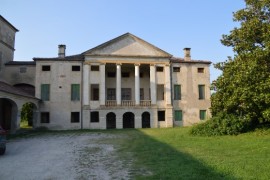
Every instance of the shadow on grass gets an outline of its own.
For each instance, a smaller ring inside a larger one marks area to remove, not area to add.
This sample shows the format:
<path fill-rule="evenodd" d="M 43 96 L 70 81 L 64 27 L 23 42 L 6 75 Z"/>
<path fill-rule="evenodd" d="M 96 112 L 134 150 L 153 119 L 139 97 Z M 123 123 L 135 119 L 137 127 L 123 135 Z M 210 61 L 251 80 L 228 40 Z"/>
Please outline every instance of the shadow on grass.
<path fill-rule="evenodd" d="M 120 151 L 127 152 L 132 152 L 132 160 L 134 164 L 133 171 L 132 175 L 137 179 L 216 179 L 236 179 L 228 174 L 222 174 L 217 172 L 213 169 L 202 162 L 194 158 L 190 155 L 181 151 L 180 149 L 176 149 L 171 146 L 160 141 L 144 133 L 140 130 L 125 130 L 121 133 L 126 134 L 130 137 L 128 141 L 130 141 L 125 143 L 124 148 Z M 147 173 L 147 169 L 152 173 Z M 181 142 L 181 139 L 178 140 Z"/>

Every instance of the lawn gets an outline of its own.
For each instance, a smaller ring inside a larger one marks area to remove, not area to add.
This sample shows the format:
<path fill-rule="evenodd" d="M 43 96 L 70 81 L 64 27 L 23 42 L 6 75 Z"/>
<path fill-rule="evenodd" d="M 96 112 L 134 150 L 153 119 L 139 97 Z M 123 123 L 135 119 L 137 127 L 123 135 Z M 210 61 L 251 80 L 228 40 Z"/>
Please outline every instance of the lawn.
<path fill-rule="evenodd" d="M 236 136 L 208 137 L 196 137 L 188 134 L 190 128 L 171 128 L 167 129 L 150 129 L 128 130 L 116 131 L 127 138 L 122 139 L 121 146 L 119 152 L 124 159 L 133 158 L 133 172 L 136 179 L 270 179 L 270 130 L 261 130 Z M 132 157 L 128 156 L 126 152 L 131 152 Z"/>

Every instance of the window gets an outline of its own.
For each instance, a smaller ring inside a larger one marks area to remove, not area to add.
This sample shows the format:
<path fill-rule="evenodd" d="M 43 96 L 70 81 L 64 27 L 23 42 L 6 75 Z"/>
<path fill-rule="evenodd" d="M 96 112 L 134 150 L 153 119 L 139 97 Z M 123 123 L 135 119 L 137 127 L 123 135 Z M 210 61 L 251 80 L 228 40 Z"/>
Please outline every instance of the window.
<path fill-rule="evenodd" d="M 72 84 L 71 87 L 71 100 L 74 101 L 79 101 L 80 99 L 80 84 Z"/>
<path fill-rule="evenodd" d="M 97 65 L 92 65 L 91 67 L 91 71 L 99 71 L 99 66 Z"/>
<path fill-rule="evenodd" d="M 157 100 L 164 100 L 164 84 L 158 84 L 157 87 Z"/>
<path fill-rule="evenodd" d="M 41 112 L 41 123 L 50 123 L 50 119 L 49 112 Z"/>
<path fill-rule="evenodd" d="M 180 67 L 173 67 L 173 72 L 180 72 Z"/>
<path fill-rule="evenodd" d="M 114 72 L 108 72 L 107 75 L 107 77 L 114 78 L 112 77 L 116 77 L 116 73 Z"/>
<path fill-rule="evenodd" d="M 131 88 L 122 88 L 121 91 L 121 99 L 124 100 L 131 100 Z"/>
<path fill-rule="evenodd" d="M 96 101 L 100 100 L 99 99 L 99 84 L 92 84 L 91 87 L 91 92 L 92 92 L 91 96 L 91 100 Z"/>
<path fill-rule="evenodd" d="M 199 93 L 199 99 L 201 100 L 205 99 L 205 85 L 198 85 Z"/>
<path fill-rule="evenodd" d="M 48 65 L 43 65 L 42 67 L 42 71 L 50 71 L 50 66 Z"/>
<path fill-rule="evenodd" d="M 80 66 L 74 66 L 76 65 L 72 66 L 72 71 L 80 71 Z"/>
<path fill-rule="evenodd" d="M 143 73 L 140 73 L 140 78 L 143 78 Z"/>
<path fill-rule="evenodd" d="M 181 85 L 174 85 L 174 100 L 181 100 Z"/>
<path fill-rule="evenodd" d="M 122 72 L 122 76 L 123 78 L 127 78 L 131 76 L 130 75 L 129 72 Z"/>
<path fill-rule="evenodd" d="M 163 67 L 156 67 L 156 71 L 159 72 L 163 72 Z"/>
<path fill-rule="evenodd" d="M 182 121 L 182 110 L 176 110 L 175 113 L 175 121 Z"/>
<path fill-rule="evenodd" d="M 116 100 L 116 92 L 115 88 L 108 88 L 107 91 L 107 100 Z"/>
<path fill-rule="evenodd" d="M 144 100 L 144 89 L 142 88 L 140 88 L 140 100 Z"/>
<path fill-rule="evenodd" d="M 200 120 L 205 120 L 206 118 L 206 110 L 200 110 Z"/>
<path fill-rule="evenodd" d="M 197 69 L 198 73 L 204 73 L 204 68 L 199 68 Z"/>
<path fill-rule="evenodd" d="M 26 73 L 27 69 L 27 67 L 20 67 L 20 73 Z"/>
<path fill-rule="evenodd" d="M 99 112 L 97 111 L 93 111 L 95 112 L 91 112 L 90 117 L 91 118 L 90 121 L 93 122 L 99 122 Z"/>
<path fill-rule="evenodd" d="M 41 99 L 44 101 L 49 101 L 50 99 L 50 84 L 41 84 Z"/>
<path fill-rule="evenodd" d="M 165 111 L 158 111 L 158 121 L 165 121 Z"/>
<path fill-rule="evenodd" d="M 75 123 L 80 122 L 80 112 L 71 112 L 71 123 Z"/>

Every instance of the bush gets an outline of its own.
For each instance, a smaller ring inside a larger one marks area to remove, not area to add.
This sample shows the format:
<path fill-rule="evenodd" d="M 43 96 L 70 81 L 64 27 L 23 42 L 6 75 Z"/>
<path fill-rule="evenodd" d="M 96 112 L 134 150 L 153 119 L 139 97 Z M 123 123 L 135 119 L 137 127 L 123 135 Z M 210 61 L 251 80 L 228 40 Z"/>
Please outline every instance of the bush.
<path fill-rule="evenodd" d="M 209 120 L 203 123 L 193 126 L 190 133 L 194 135 L 211 136 L 230 135 L 235 135 L 248 131 L 251 127 L 251 125 L 250 120 L 244 117 L 238 117 L 232 114 L 227 114 L 221 113 L 213 117 Z"/>

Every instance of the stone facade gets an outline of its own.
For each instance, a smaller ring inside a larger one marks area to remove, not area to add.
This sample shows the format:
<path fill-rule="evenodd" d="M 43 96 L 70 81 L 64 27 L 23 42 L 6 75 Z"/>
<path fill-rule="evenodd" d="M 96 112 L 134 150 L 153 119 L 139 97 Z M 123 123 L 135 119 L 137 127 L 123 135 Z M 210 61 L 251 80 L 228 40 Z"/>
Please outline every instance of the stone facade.
<path fill-rule="evenodd" d="M 169 127 L 178 126 L 188 126 L 206 119 L 210 116 L 210 82 L 209 61 L 192 60 L 190 54 L 190 48 L 184 48 L 184 58 L 175 58 L 170 54 L 139 38 L 129 33 L 127 33 L 89 50 L 77 55 L 69 56 L 65 55 L 66 45 L 59 45 L 58 57 L 50 58 L 36 58 L 31 62 L 21 62 L 11 61 L 13 53 L 9 60 L 0 61 L 5 67 L 4 81 L 13 86 L 23 86 L 27 85 L 35 87 L 35 93 L 30 101 L 36 105 L 34 127 L 46 127 L 50 129 L 96 129 L 149 128 Z M 18 108 L 27 100 L 17 103 Z M 1 48 L 0 52 L 4 52 L 6 48 Z M 17 117 L 15 124 L 21 121 Z"/>

